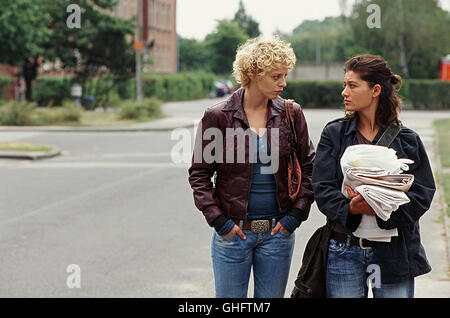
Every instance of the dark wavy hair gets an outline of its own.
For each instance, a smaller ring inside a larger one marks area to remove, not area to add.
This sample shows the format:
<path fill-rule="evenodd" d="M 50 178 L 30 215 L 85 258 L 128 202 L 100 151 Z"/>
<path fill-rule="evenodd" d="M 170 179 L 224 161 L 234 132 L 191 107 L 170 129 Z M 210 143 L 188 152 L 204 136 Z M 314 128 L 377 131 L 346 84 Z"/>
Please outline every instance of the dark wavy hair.
<path fill-rule="evenodd" d="M 368 83 L 369 87 L 371 88 L 378 84 L 381 86 L 381 91 L 379 99 L 379 104 L 376 113 L 376 123 L 380 126 L 385 127 L 389 126 L 391 122 L 395 122 L 396 124 L 400 124 L 398 117 L 401 107 L 402 102 L 397 93 L 400 89 L 402 84 L 402 80 L 400 76 L 393 73 L 386 61 L 381 56 L 366 54 L 365 54 L 352 57 L 345 62 L 344 70 L 345 72 L 352 71 L 359 74 L 360 78 Z M 346 112 L 346 118 L 351 118 L 355 116 L 355 112 Z"/>

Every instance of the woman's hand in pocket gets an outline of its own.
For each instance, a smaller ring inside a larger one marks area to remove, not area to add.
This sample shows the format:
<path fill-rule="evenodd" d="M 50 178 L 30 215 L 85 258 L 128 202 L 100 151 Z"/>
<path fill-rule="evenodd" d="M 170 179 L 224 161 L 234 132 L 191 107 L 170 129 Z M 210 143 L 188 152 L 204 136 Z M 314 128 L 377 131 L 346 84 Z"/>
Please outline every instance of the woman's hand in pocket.
<path fill-rule="evenodd" d="M 272 236 L 276 234 L 279 230 L 280 231 L 283 233 L 287 235 L 288 235 L 292 234 L 286 230 L 285 229 L 281 224 L 282 223 L 278 222 L 271 232 L 271 234 Z"/>
<path fill-rule="evenodd" d="M 226 238 L 229 238 L 235 235 L 238 235 L 242 240 L 246 240 L 246 236 L 245 235 L 242 231 L 238 225 L 234 225 L 233 229 L 230 232 L 225 235 L 222 235 Z"/>

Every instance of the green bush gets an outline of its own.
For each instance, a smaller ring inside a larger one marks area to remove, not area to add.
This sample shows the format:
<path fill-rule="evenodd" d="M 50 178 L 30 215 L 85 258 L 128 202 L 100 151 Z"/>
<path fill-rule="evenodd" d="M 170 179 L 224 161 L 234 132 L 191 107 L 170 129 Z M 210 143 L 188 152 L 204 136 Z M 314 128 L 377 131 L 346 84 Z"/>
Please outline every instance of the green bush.
<path fill-rule="evenodd" d="M 47 110 L 47 114 L 50 120 L 50 123 L 60 123 L 75 122 L 77 123 L 81 121 L 82 115 L 82 110 L 76 107 L 73 102 L 65 101 L 62 107 L 54 108 L 50 108 Z"/>
<path fill-rule="evenodd" d="M 143 97 L 148 98 L 153 97 L 163 101 L 178 101 L 205 98 L 214 88 L 214 81 L 215 77 L 213 74 L 204 72 L 196 72 L 192 73 L 163 74 L 145 73 L 142 76 L 142 87 Z M 90 79 L 83 83 L 83 96 L 94 96 L 94 108 L 99 107 L 110 107 L 118 104 L 119 100 L 136 99 L 136 81 L 134 77 L 126 79 L 119 80 L 112 75 L 106 75 L 100 78 Z M 63 104 L 65 100 L 71 100 L 71 85 L 77 81 L 71 78 L 49 77 L 42 77 L 37 79 L 33 91 L 33 100 L 40 106 L 59 106 Z"/>
<path fill-rule="evenodd" d="M 117 84 L 117 92 L 119 97 L 123 100 L 132 99 L 136 99 L 136 79 L 134 78 L 129 78 L 119 81 Z"/>
<path fill-rule="evenodd" d="M 415 108 L 426 108 L 430 109 L 443 108 L 450 108 L 450 82 L 446 81 L 426 79 L 409 79 L 404 81 L 402 89 L 400 90 L 400 94 L 406 104 L 410 105 Z"/>
<path fill-rule="evenodd" d="M 36 83 L 34 87 L 33 86 L 32 98 L 37 104 L 39 106 L 58 106 L 62 105 L 65 99 L 71 99 L 71 87 L 73 80 L 72 78 L 52 77 L 41 77 L 36 79 Z"/>
<path fill-rule="evenodd" d="M 25 101 L 17 102 L 12 101 L 0 107 L 0 125 L 44 125 L 57 124 L 71 122 L 80 122 L 82 115 L 82 111 L 74 106 L 73 103 L 64 103 L 63 107 L 59 107 L 55 108 L 51 107 L 44 108 L 44 107 L 37 108 L 35 103 L 29 103 Z"/>
<path fill-rule="evenodd" d="M 305 108 L 328 107 L 344 107 L 343 100 L 341 93 L 343 88 L 341 81 L 289 81 L 283 93 L 282 97 L 294 99 Z M 428 109 L 445 108 L 450 108 L 450 82 L 437 80 L 423 79 L 407 79 L 403 81 L 403 87 L 399 90 L 399 95 L 402 99 L 405 106 L 410 106 L 414 108 L 424 108 Z"/>
<path fill-rule="evenodd" d="M 116 77 L 113 75 L 105 75 L 100 77 L 88 79 L 84 84 L 83 91 L 83 96 L 94 96 L 94 108 L 101 107 L 105 108 L 110 106 L 111 102 L 113 102 L 114 98 L 117 94 L 116 89 L 117 91 L 116 82 Z"/>
<path fill-rule="evenodd" d="M 284 90 L 283 97 L 293 99 L 303 107 L 307 108 L 330 107 L 339 107 L 343 106 L 343 99 L 341 95 L 342 89 L 342 81 L 318 81 L 306 80 L 304 81 L 289 81 Z"/>
<path fill-rule="evenodd" d="M 120 107 L 119 117 L 122 119 L 146 119 L 160 116 L 161 114 L 160 108 L 163 102 L 155 98 L 145 98 L 140 105 L 135 100 L 129 100 L 122 103 Z"/>
<path fill-rule="evenodd" d="M 155 97 L 164 101 L 179 101 L 197 99 L 207 97 L 210 91 L 214 89 L 214 81 L 215 77 L 213 74 L 202 72 L 197 72 L 193 73 L 161 74 L 143 74 L 142 81 L 142 85 L 143 95 L 146 97 Z"/>
<path fill-rule="evenodd" d="M 0 125 L 33 125 L 33 114 L 36 107 L 35 103 L 29 103 L 25 101 L 19 102 L 12 101 L 7 103 L 0 107 Z"/>

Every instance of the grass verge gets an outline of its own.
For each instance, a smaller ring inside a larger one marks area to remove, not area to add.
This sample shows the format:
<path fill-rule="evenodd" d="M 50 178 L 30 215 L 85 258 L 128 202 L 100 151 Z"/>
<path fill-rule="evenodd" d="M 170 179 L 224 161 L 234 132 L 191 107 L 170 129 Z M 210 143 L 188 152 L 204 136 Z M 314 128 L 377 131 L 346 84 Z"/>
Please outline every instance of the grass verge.
<path fill-rule="evenodd" d="M 444 192 L 444 199 L 446 203 L 446 208 L 447 214 L 450 218 L 450 173 L 446 173 L 450 170 L 450 119 L 444 119 L 442 120 L 438 120 L 433 123 L 436 129 L 438 136 L 439 149 L 438 150 L 441 163 L 443 170 L 439 177 L 439 182 Z"/>
<path fill-rule="evenodd" d="M 53 150 L 54 149 L 50 146 L 25 142 L 0 142 L 0 151 L 15 151 L 36 152 L 49 152 Z"/>
<path fill-rule="evenodd" d="M 36 107 L 36 103 L 18 102 L 8 102 L 0 106 L 0 125 L 15 126 L 49 126 L 53 125 L 62 126 L 120 126 L 154 120 L 164 117 L 161 111 L 162 102 L 153 98 L 145 98 L 140 105 L 136 101 L 130 100 L 123 100 L 117 107 L 106 110 L 92 110 L 88 111 L 75 107 L 74 102 L 70 101 L 65 101 L 63 106 L 59 107 Z"/>

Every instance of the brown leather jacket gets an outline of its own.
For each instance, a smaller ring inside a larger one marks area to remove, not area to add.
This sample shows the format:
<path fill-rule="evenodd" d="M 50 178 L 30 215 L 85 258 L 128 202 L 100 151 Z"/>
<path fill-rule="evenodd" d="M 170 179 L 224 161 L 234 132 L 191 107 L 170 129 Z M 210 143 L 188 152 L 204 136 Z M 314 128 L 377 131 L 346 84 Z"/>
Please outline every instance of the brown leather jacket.
<path fill-rule="evenodd" d="M 207 109 L 198 127 L 191 167 L 189 169 L 189 182 L 193 190 L 195 205 L 204 215 L 210 226 L 219 227 L 229 218 L 246 220 L 247 214 L 247 209 L 249 193 L 251 185 L 252 164 L 249 158 L 249 143 L 245 141 L 245 163 L 238 163 L 237 157 L 239 153 L 235 153 L 234 160 L 226 160 L 226 149 L 230 147 L 226 142 L 226 129 L 230 128 L 248 130 L 249 126 L 242 104 L 244 89 L 239 89 L 225 101 L 219 103 Z M 272 129 L 278 128 L 279 138 L 279 165 L 275 175 L 278 202 L 282 213 L 295 208 L 297 220 L 303 221 L 308 218 L 311 204 L 314 200 L 311 184 L 313 164 L 315 153 L 314 147 L 309 137 L 306 121 L 300 106 L 294 102 L 295 124 L 298 141 L 296 150 L 302 171 L 301 189 L 294 202 L 288 197 L 287 164 L 290 149 L 288 138 L 290 133 L 286 118 L 284 99 L 280 97 L 269 101 L 269 108 L 267 124 L 267 134 L 269 145 L 273 150 Z M 211 152 L 220 159 L 212 161 L 202 158 L 194 160 L 196 151 L 202 154 L 206 147 L 210 150 L 213 138 L 207 139 L 203 135 L 208 128 L 219 128 L 222 133 L 224 147 L 217 147 L 217 153 Z M 211 180 L 216 172 L 215 185 Z M 234 150 L 237 150 L 236 142 L 233 142 Z M 217 219 L 222 220 L 217 224 Z"/>

